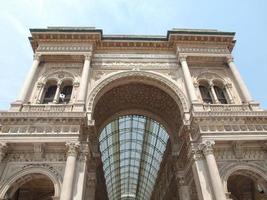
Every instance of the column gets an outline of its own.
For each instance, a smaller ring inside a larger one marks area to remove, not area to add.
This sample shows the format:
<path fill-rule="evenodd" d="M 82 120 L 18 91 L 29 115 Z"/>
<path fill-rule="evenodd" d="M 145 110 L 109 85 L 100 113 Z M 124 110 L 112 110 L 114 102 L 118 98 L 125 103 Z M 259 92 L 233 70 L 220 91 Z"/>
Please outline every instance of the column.
<path fill-rule="evenodd" d="M 57 87 L 53 101 L 53 103 L 58 103 L 59 102 L 59 98 L 60 92 L 61 83 L 59 83 L 58 82 Z"/>
<path fill-rule="evenodd" d="M 232 85 L 230 83 L 226 83 L 224 87 L 225 87 L 225 90 L 226 92 L 230 103 L 233 104 L 234 102 L 231 90 Z"/>
<path fill-rule="evenodd" d="M 252 98 L 247 87 L 246 87 L 245 83 L 242 78 L 233 61 L 233 58 L 231 57 L 227 57 L 227 62 L 237 83 L 238 83 L 238 85 L 243 96 L 246 103 L 248 103 L 252 101 Z"/>
<path fill-rule="evenodd" d="M 214 84 L 212 83 L 209 84 L 209 85 L 212 95 L 212 96 L 214 100 L 215 104 L 219 104 L 220 103 L 217 97 L 217 95 L 214 88 Z"/>
<path fill-rule="evenodd" d="M 3 142 L 1 142 L 0 145 L 0 164 L 6 155 L 7 151 L 7 144 Z"/>
<path fill-rule="evenodd" d="M 95 200 L 96 184 L 96 174 L 93 172 L 89 172 L 88 174 L 86 188 L 86 199 L 89 200 Z"/>
<path fill-rule="evenodd" d="M 178 179 L 179 185 L 179 190 L 178 188 L 179 196 L 179 200 L 191 200 L 190 189 L 191 188 L 187 185 L 186 184 L 184 179 L 186 178 L 182 177 L 179 177 L 179 181 Z"/>
<path fill-rule="evenodd" d="M 43 91 L 44 93 L 45 84 L 43 83 L 38 83 L 37 88 L 38 86 L 38 93 L 36 103 L 40 104 L 42 99 Z"/>
<path fill-rule="evenodd" d="M 212 146 L 216 143 L 213 141 L 204 141 L 204 142 L 200 144 L 200 147 L 203 151 L 203 153 L 206 159 L 207 165 L 208 170 L 210 175 L 211 183 L 213 189 L 214 195 L 216 200 L 226 200 L 226 196 L 224 190 L 220 176 L 215 158 L 213 153 L 213 149 Z"/>
<path fill-rule="evenodd" d="M 189 96 L 190 99 L 192 103 L 197 102 L 197 97 L 195 92 L 195 88 L 193 84 L 191 75 L 187 64 L 186 57 L 184 56 L 179 56 L 179 59 L 181 64 L 184 77 L 185 83 Z"/>
<path fill-rule="evenodd" d="M 76 164 L 76 160 L 78 153 L 80 145 L 80 143 L 76 141 L 74 142 L 70 142 L 66 143 L 67 149 L 67 159 L 66 164 L 64 177 L 61 194 L 60 199 L 61 200 L 72 200 L 72 196 L 74 177 Z"/>
<path fill-rule="evenodd" d="M 209 176 L 206 167 L 205 161 L 202 153 L 198 148 L 197 146 L 193 146 L 192 151 L 191 149 L 193 156 L 193 162 L 192 169 L 195 183 L 199 200 L 214 200 L 213 196 L 212 195 L 212 188 L 210 187 Z"/>
<path fill-rule="evenodd" d="M 32 66 L 26 77 L 22 88 L 18 97 L 18 100 L 16 101 L 23 103 L 25 102 L 27 95 L 29 92 L 29 90 L 31 86 L 35 75 L 40 62 L 40 56 L 39 54 L 35 54 L 34 57 L 33 61 Z"/>
<path fill-rule="evenodd" d="M 88 82 L 90 74 L 90 66 L 91 54 L 87 54 L 89 55 L 85 55 L 85 59 L 82 73 L 80 84 L 80 86 L 78 98 L 78 102 L 83 103 L 85 103 L 85 100 L 87 92 Z"/>

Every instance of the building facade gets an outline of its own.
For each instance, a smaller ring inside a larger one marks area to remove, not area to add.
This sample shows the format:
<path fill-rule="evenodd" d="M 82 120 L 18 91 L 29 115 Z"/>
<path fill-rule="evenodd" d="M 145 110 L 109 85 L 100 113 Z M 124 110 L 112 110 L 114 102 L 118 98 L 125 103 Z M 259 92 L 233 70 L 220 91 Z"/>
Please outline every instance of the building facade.
<path fill-rule="evenodd" d="M 231 53 L 235 44 L 234 33 L 214 30 L 174 29 L 162 36 L 103 35 L 102 30 L 84 27 L 50 27 L 45 29 L 31 29 L 30 41 L 34 52 L 33 62 L 17 100 L 12 103 L 9 110 L 0 112 L 0 199 L 22 200 L 57 200 L 175 200 L 258 200 L 267 199 L 267 114 L 252 98 L 234 63 Z"/>

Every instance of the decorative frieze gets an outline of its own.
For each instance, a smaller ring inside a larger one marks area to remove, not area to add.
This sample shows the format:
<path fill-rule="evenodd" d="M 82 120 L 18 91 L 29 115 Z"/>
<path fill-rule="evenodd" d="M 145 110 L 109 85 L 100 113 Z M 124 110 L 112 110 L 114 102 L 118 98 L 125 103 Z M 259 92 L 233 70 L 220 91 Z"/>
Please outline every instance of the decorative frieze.
<path fill-rule="evenodd" d="M 60 44 L 50 43 L 47 43 L 39 45 L 36 51 L 42 53 L 47 52 L 51 53 L 52 52 L 85 52 L 92 51 L 93 47 L 92 48 L 92 44 L 76 44 L 66 43 Z"/>
<path fill-rule="evenodd" d="M 0 142 L 0 164 L 5 157 L 7 152 L 7 148 L 8 148 L 6 143 L 2 142 Z"/>
<path fill-rule="evenodd" d="M 18 152 L 14 153 L 8 153 L 5 159 L 3 160 L 6 162 L 37 162 L 35 161 L 41 162 L 65 162 L 66 160 L 66 155 L 63 153 L 59 153 L 55 152 L 51 153 L 44 153 L 41 160 L 35 156 L 36 154 L 32 152 Z"/>
<path fill-rule="evenodd" d="M 115 61 L 111 62 L 94 62 L 93 64 L 93 68 L 96 69 L 137 69 L 135 70 L 140 69 L 177 69 L 178 65 L 177 63 L 173 63 L 165 62 L 167 63 L 157 62 L 122 62 Z"/>
<path fill-rule="evenodd" d="M 199 125 L 199 129 L 200 133 L 227 133 L 232 134 L 236 133 L 251 134 L 266 134 L 267 132 L 267 124 L 207 124 L 209 123 L 205 124 Z"/>
<path fill-rule="evenodd" d="M 0 133 L 5 134 L 23 134 L 21 135 L 30 134 L 45 134 L 43 135 L 52 134 L 79 134 L 80 132 L 80 125 L 49 125 L 43 124 L 45 125 L 6 125 L 2 127 L 2 131 Z"/>
<path fill-rule="evenodd" d="M 224 54 L 222 55 L 228 54 L 230 53 L 229 49 L 226 46 L 222 47 L 216 47 L 218 46 L 211 47 L 213 46 L 207 47 L 192 47 L 194 46 L 190 47 L 186 46 L 184 47 L 178 46 L 177 49 L 178 52 L 181 53 L 190 54 L 194 53 L 211 54 Z"/>

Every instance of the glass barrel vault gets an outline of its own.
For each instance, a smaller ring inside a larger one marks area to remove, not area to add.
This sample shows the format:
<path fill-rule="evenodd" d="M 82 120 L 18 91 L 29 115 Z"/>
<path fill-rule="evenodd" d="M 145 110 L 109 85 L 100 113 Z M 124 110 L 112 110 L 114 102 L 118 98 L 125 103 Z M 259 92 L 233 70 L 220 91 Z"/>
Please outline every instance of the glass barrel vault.
<path fill-rule="evenodd" d="M 101 158 L 103 163 L 103 167 L 106 183 L 109 200 L 116 200 L 120 199 L 125 200 L 149 200 L 154 186 L 163 156 L 169 137 L 164 127 L 157 122 L 144 116 L 134 115 L 129 115 L 120 117 L 106 125 L 102 131 L 99 139 L 100 143 Z"/>

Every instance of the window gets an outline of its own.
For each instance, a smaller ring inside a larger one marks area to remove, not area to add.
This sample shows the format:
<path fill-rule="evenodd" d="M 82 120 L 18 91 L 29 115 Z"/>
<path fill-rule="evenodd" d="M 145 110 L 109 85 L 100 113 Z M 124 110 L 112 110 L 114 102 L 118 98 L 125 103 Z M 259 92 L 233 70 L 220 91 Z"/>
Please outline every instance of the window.
<path fill-rule="evenodd" d="M 63 87 L 60 92 L 59 99 L 59 103 L 69 103 L 69 100 L 70 102 L 73 86 L 71 85 L 67 85 Z"/>
<path fill-rule="evenodd" d="M 226 91 L 223 89 L 217 86 L 214 86 L 214 88 L 218 101 L 222 104 L 227 104 L 227 100 L 225 95 Z"/>
<path fill-rule="evenodd" d="M 53 80 L 52 81 L 48 81 L 45 88 L 44 87 L 44 92 L 42 96 L 42 101 L 40 101 L 44 104 L 51 103 L 56 103 L 63 104 L 68 103 L 70 102 L 73 88 L 73 86 L 72 82 L 68 80 L 63 82 L 64 83 L 57 82 Z"/>
<path fill-rule="evenodd" d="M 45 91 L 44 97 L 42 103 L 45 104 L 52 102 L 53 102 L 57 88 L 57 85 L 51 85 L 47 87 Z"/>
<path fill-rule="evenodd" d="M 212 103 L 212 98 L 209 90 L 206 86 L 200 85 L 199 88 L 203 102 L 206 103 Z"/>

